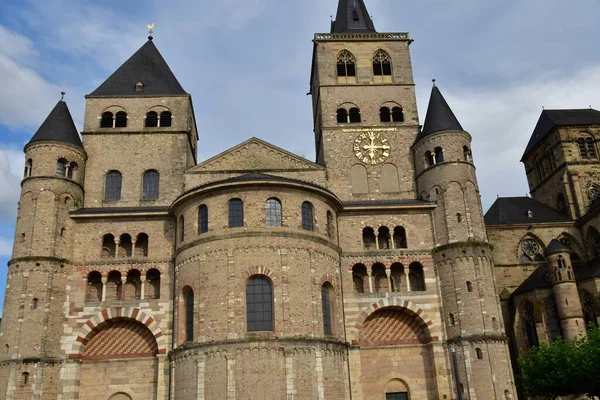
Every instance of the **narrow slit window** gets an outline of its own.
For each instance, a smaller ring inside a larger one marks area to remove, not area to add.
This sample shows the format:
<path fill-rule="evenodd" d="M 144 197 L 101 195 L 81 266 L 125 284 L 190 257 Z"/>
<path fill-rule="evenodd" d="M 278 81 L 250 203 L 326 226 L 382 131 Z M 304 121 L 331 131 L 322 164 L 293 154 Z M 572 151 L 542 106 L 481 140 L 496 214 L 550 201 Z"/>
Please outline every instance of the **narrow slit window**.
<path fill-rule="evenodd" d="M 143 200 L 157 200 L 159 196 L 159 180 L 160 176 L 157 170 L 150 170 L 145 173 L 143 177 Z"/>
<path fill-rule="evenodd" d="M 282 212 L 281 203 L 278 199 L 273 198 L 266 200 L 265 207 L 265 222 L 266 226 L 273 226 L 278 227 L 282 226 Z"/>
<path fill-rule="evenodd" d="M 232 199 L 229 203 L 229 228 L 244 227 L 244 218 L 243 201 L 240 199 Z"/>
<path fill-rule="evenodd" d="M 312 231 L 314 230 L 314 228 L 313 205 L 309 202 L 304 202 L 302 205 L 301 214 L 302 212 L 302 228 L 303 230 Z"/>
<path fill-rule="evenodd" d="M 116 171 L 111 171 L 106 175 L 105 184 L 105 201 L 117 201 L 121 199 L 122 176 L 120 172 Z"/>
<path fill-rule="evenodd" d="M 207 233 L 208 231 L 208 208 L 206 205 L 202 205 L 199 207 L 198 216 L 198 233 L 200 234 Z"/>
<path fill-rule="evenodd" d="M 247 322 L 247 331 L 273 331 L 273 293 L 270 281 L 264 276 L 255 276 L 250 278 L 246 286 L 246 300 Z"/>

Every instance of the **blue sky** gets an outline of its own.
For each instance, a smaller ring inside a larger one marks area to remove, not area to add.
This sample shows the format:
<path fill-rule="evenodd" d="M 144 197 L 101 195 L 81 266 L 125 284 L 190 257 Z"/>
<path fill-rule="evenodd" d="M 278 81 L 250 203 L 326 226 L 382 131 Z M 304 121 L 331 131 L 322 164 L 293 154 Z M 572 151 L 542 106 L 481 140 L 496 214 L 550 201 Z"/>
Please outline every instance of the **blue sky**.
<path fill-rule="evenodd" d="M 145 0 L 86 2 L 75 0 L 3 0 L 0 4 L 0 212 L 0 293 L 4 292 L 7 262 L 10 257 L 23 163 L 22 148 L 59 99 L 61 89 L 68 93 L 66 99 L 80 130 L 85 104 L 84 94 L 91 92 L 146 41 L 146 24 L 155 22 L 155 43 L 186 90 L 192 94 L 200 133 L 199 160 L 206 159 L 254 135 L 308 158 L 314 159 L 311 107 L 308 92 L 313 33 L 329 31 L 330 15 L 335 15 L 338 0 L 304 0 L 300 2 L 268 0 L 171 1 Z M 473 0 L 365 0 L 379 32 L 409 32 L 414 41 L 411 50 L 421 120 L 422 124 L 433 77 L 465 129 L 473 135 L 473 149 L 485 211 L 497 196 L 522 196 L 528 192 L 520 157 L 542 108 L 600 108 L 600 53 L 596 47 L 600 31 L 600 8 L 595 0 L 511 0 L 500 2 Z"/>

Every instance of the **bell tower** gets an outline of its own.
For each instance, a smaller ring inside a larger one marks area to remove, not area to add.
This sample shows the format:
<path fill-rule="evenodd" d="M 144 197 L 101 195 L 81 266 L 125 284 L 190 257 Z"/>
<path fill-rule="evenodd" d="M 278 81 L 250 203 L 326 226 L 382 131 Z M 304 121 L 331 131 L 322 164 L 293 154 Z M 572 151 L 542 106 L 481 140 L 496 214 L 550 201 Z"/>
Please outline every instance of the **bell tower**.
<path fill-rule="evenodd" d="M 363 0 L 340 0 L 336 17 L 332 24 L 330 33 L 319 33 L 315 34 L 311 81 L 311 91 L 313 103 L 314 128 L 317 163 L 327 167 L 330 187 L 342 200 L 383 200 L 393 198 L 415 198 L 414 169 L 410 155 L 410 148 L 419 127 L 409 47 L 412 41 L 407 33 L 377 33 Z"/>

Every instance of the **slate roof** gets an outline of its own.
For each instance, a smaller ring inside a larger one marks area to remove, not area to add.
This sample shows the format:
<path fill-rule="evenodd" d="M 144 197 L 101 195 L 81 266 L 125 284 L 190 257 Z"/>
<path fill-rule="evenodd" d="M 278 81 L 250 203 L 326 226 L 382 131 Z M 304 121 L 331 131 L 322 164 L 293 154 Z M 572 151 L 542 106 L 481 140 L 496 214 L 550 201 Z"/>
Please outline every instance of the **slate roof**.
<path fill-rule="evenodd" d="M 540 202 L 528 197 L 505 197 L 497 199 L 487 212 L 484 217 L 486 225 L 522 224 L 546 223 L 551 222 L 567 222 L 571 221 L 567 216 L 552 208 Z M 533 218 L 528 218 L 528 211 L 533 212 Z"/>
<path fill-rule="evenodd" d="M 542 289 L 551 288 L 551 283 L 547 276 L 549 271 L 546 265 L 538 267 L 511 295 L 514 296 L 532 291 L 538 289 Z"/>
<path fill-rule="evenodd" d="M 556 253 L 571 253 L 571 250 L 566 246 L 562 243 L 556 239 L 552 239 L 544 251 L 544 256 L 547 256 Z"/>
<path fill-rule="evenodd" d="M 103 83 L 94 91 L 89 96 L 108 96 L 181 95 L 187 94 L 178 81 L 151 39 L 150 39 L 120 67 Z M 143 90 L 136 92 L 136 85 L 139 81 L 143 83 Z"/>
<path fill-rule="evenodd" d="M 35 142 L 49 141 L 54 142 L 69 144 L 83 149 L 82 143 L 66 103 L 62 100 L 60 100 L 53 109 L 29 142 L 25 147 Z"/>
<path fill-rule="evenodd" d="M 438 87 L 434 84 L 431 94 L 423 129 L 416 138 L 416 142 L 417 142 L 427 136 L 437 132 L 451 130 L 458 131 L 462 131 L 464 130 L 441 93 Z"/>
<path fill-rule="evenodd" d="M 523 155 L 521 161 L 523 161 L 530 152 L 555 128 L 561 126 L 583 126 L 600 124 L 600 111 L 593 109 L 564 109 L 560 110 L 543 110 Z"/>
<path fill-rule="evenodd" d="M 573 267 L 576 278 L 576 281 L 581 282 L 589 279 L 596 278 L 600 278 L 600 259 L 596 258 L 593 262 L 591 262 L 586 265 L 574 265 Z"/>
<path fill-rule="evenodd" d="M 376 32 L 373 22 L 368 12 L 363 0 L 339 0 L 338 8 L 336 18 L 332 23 L 331 29 L 331 33 L 365 32 Z"/>

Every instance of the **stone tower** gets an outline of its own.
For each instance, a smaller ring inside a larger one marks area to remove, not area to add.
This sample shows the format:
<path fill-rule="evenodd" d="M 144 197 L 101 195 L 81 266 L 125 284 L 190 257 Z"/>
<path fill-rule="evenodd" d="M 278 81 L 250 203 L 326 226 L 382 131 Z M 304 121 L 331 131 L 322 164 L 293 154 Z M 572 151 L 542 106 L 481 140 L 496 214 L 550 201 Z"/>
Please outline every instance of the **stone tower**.
<path fill-rule="evenodd" d="M 7 286 L 0 339 L 5 357 L 13 360 L 8 370 L 4 367 L 0 376 L 2 388 L 7 387 L 7 398 L 39 398 L 42 385 L 59 379 L 61 348 L 61 339 L 63 332 L 63 305 L 66 300 L 66 288 L 73 271 L 69 261 L 74 238 L 73 223 L 69 216 L 69 212 L 81 206 L 83 199 L 83 180 L 86 161 L 86 155 L 66 103 L 61 99 L 24 149 L 26 163 L 18 212 L 13 252 L 9 266 Z"/>
<path fill-rule="evenodd" d="M 575 338 L 586 335 L 586 328 L 579 293 L 577 286 L 570 256 L 571 250 L 562 243 L 554 238 L 543 252 L 548 261 L 553 293 L 556 304 L 561 326 L 562 335 L 568 342 Z"/>
<path fill-rule="evenodd" d="M 471 150 L 471 136 L 463 129 L 438 88 L 434 83 L 423 128 L 413 146 L 414 161 L 416 166 L 417 184 L 421 198 L 433 201 L 438 205 L 433 212 L 435 245 L 433 252 L 436 272 L 439 280 L 444 321 L 447 334 L 446 343 L 457 352 L 460 385 L 458 389 L 470 399 L 504 399 L 508 395 L 514 396 L 514 388 L 510 385 L 512 374 L 506 336 L 503 329 L 502 317 L 493 270 L 492 247 L 488 244 Z"/>

